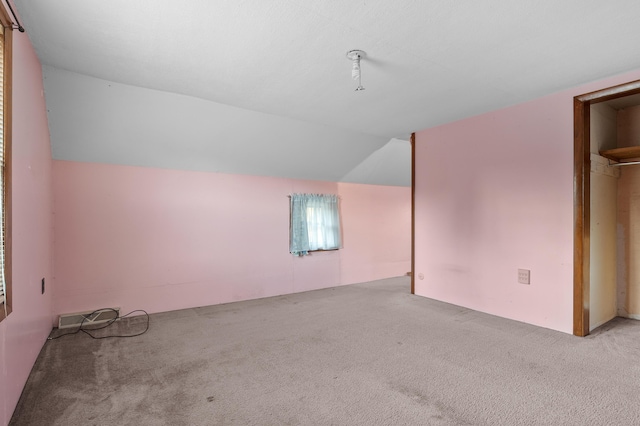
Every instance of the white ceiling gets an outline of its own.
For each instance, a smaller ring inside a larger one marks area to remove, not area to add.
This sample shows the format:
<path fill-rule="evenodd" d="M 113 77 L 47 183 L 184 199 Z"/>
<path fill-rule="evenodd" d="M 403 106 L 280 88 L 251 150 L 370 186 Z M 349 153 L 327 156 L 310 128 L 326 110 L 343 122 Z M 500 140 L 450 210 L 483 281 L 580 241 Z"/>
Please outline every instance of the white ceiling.
<path fill-rule="evenodd" d="M 640 4 L 637 0 L 548 0 L 526 1 L 500 0 L 394 0 L 333 0 L 319 1 L 283 0 L 108 0 L 14 0 L 22 20 L 43 65 L 118 83 L 186 95 L 240 108 L 371 136 L 373 141 L 362 161 L 381 148 L 378 140 L 407 139 L 411 132 L 536 98 L 572 86 L 639 68 Z M 362 80 L 366 91 L 356 92 L 345 53 L 352 48 L 368 52 L 362 63 Z M 52 133 L 52 144 L 65 144 Z"/>

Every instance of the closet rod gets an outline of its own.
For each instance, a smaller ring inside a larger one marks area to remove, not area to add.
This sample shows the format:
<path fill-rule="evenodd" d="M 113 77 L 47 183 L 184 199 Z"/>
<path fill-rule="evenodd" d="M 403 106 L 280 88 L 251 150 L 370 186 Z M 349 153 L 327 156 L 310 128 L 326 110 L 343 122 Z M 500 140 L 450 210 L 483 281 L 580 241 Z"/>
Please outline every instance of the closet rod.
<path fill-rule="evenodd" d="M 618 167 L 628 165 L 635 165 L 640 164 L 640 161 L 635 161 L 631 162 L 627 162 L 611 163 L 608 165 L 611 167 Z"/>

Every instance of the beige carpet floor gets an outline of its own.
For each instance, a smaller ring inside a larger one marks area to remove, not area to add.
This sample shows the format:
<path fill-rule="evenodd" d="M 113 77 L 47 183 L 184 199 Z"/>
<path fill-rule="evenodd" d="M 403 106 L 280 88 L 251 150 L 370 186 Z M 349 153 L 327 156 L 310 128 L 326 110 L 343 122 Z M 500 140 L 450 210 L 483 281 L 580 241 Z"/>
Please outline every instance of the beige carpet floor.
<path fill-rule="evenodd" d="M 94 340 L 81 333 L 45 343 L 12 419 L 11 425 L 499 425 L 640 425 L 640 322 L 618 318 L 584 339 L 496 317 L 409 294 L 409 279 L 405 277 L 258 300 L 151 315 L 150 330 L 137 338 Z M 122 321 L 102 332 L 117 333 L 135 332 L 143 327 L 142 317 Z"/>

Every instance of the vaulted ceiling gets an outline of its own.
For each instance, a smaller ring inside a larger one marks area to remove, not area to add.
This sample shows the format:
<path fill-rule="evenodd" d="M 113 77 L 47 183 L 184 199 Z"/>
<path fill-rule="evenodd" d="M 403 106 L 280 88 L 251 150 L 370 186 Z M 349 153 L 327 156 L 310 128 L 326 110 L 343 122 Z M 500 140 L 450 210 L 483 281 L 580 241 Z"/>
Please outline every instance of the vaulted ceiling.
<path fill-rule="evenodd" d="M 63 158 L 78 150 L 72 139 L 82 139 L 89 160 L 102 161 L 82 135 L 61 131 L 75 124 L 63 111 L 81 100 L 51 86 L 61 73 L 92 80 L 192 97 L 225 107 L 244 110 L 274 118 L 277 128 L 296 122 L 299 129 L 270 141 L 270 127 L 260 128 L 265 137 L 239 133 L 236 140 L 209 138 L 198 143 L 226 144 L 223 159 L 214 165 L 192 168 L 234 172 L 232 156 L 258 149 L 266 167 L 258 173 L 304 178 L 368 180 L 384 165 L 385 151 L 407 180 L 406 162 L 397 159 L 408 155 L 408 145 L 398 145 L 412 132 L 525 101 L 600 78 L 639 68 L 640 1 L 548 0 L 529 1 L 497 0 L 402 0 L 316 1 L 284 0 L 108 0 L 15 0 L 18 12 L 48 76 L 57 74 L 45 83 L 54 155 Z M 351 49 L 363 49 L 367 55 L 361 62 L 363 91 L 354 91 L 356 84 L 351 78 L 351 63 L 344 55 Z M 175 139 L 171 155 L 192 149 L 188 141 Z M 315 160 L 316 173 L 299 170 L 300 161 L 309 164 L 309 157 Z M 148 153 L 148 165 L 155 165 L 154 156 L 168 155 L 160 149 Z M 291 157 L 285 163 L 274 159 L 284 154 Z M 109 161 L 118 162 L 118 152 L 113 151 Z M 341 155 L 349 161 L 334 162 Z M 383 175 L 395 175 L 387 168 Z"/>

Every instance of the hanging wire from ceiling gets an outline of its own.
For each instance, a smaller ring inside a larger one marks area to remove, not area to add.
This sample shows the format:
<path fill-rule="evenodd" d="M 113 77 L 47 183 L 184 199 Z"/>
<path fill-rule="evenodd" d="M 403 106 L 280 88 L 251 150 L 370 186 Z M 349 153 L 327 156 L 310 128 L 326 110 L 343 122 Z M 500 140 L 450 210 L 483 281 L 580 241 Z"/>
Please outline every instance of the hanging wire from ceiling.
<path fill-rule="evenodd" d="M 6 2 L 16 23 L 17 27 L 17 28 L 20 32 L 24 33 L 25 31 L 24 27 L 21 25 L 11 5 L 11 2 L 8 0 Z"/>
<path fill-rule="evenodd" d="M 361 77 L 361 70 L 360 61 L 366 54 L 364 51 L 355 49 L 348 51 L 346 55 L 348 59 L 352 61 L 352 78 L 358 81 L 358 85 L 355 91 L 361 91 L 366 89 L 362 86 Z"/>

